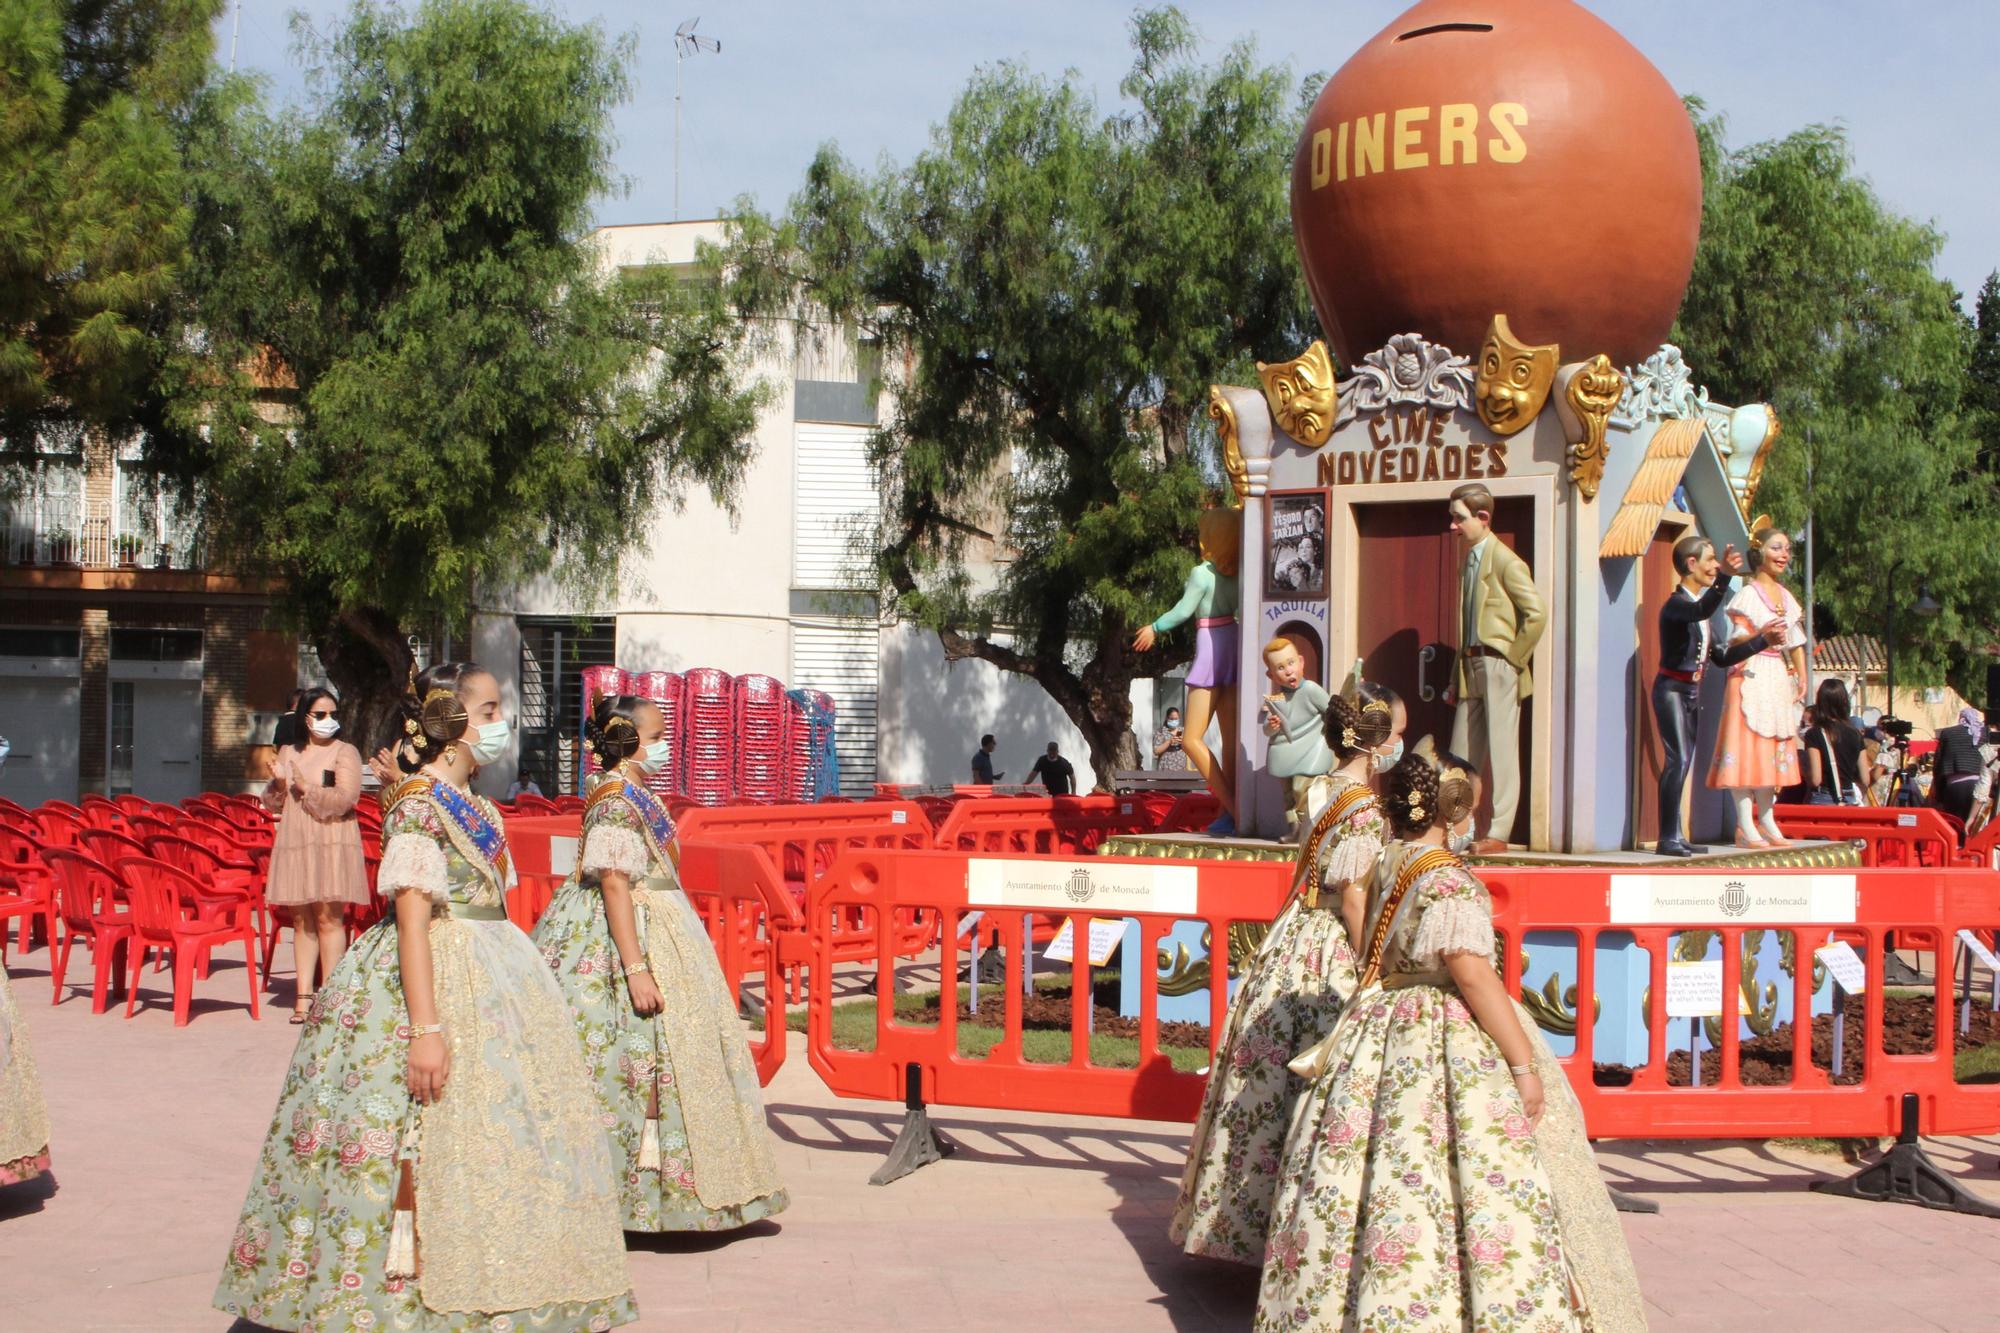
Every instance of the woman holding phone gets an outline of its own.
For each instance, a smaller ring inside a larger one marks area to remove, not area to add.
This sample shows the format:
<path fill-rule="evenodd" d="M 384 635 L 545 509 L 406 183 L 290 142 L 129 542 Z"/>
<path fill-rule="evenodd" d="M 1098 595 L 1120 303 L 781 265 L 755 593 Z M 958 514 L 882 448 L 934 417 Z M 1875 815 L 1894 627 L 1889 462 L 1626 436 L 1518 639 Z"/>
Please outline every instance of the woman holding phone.
<path fill-rule="evenodd" d="M 273 776 L 262 797 L 279 816 L 268 879 L 267 902 L 291 914 L 296 972 L 296 991 L 292 1024 L 303 1024 L 315 989 L 337 966 L 346 949 L 345 906 L 370 901 L 356 806 L 360 797 L 362 761 L 357 748 L 340 739 L 339 700 L 324 687 L 303 692 L 295 709 L 291 743 L 278 747 L 273 758 Z"/>

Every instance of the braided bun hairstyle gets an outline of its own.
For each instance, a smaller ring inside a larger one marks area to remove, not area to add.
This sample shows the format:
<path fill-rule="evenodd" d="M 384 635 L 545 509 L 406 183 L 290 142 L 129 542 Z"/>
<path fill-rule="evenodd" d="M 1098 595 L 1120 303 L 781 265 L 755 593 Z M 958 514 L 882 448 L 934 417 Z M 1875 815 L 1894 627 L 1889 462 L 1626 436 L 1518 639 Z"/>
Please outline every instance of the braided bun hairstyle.
<path fill-rule="evenodd" d="M 415 773 L 426 763 L 438 758 L 448 746 L 462 738 L 469 728 L 469 715 L 460 699 L 463 686 L 473 678 L 490 674 L 485 668 L 468 661 L 435 664 L 414 676 L 410 691 L 400 702 L 394 746 L 398 766 L 404 773 Z"/>
<path fill-rule="evenodd" d="M 1385 743 L 1393 731 L 1393 713 L 1400 700 L 1391 689 L 1365 681 L 1359 688 L 1359 700 L 1351 700 L 1341 694 L 1332 697 L 1325 715 L 1324 738 L 1340 762 L 1344 763 Z"/>
<path fill-rule="evenodd" d="M 1421 747 L 1403 759 L 1390 774 L 1387 801 L 1392 828 L 1398 837 L 1406 840 L 1417 837 L 1434 826 L 1451 827 L 1466 818 L 1476 806 L 1476 789 L 1469 770 L 1450 757 L 1440 762 L 1424 752 L 1429 747 Z"/>
<path fill-rule="evenodd" d="M 591 715 L 585 722 L 585 741 L 604 769 L 609 770 L 638 752 L 641 748 L 637 720 L 638 710 L 652 705 L 652 701 L 641 696 L 627 695 L 608 696 L 600 694 L 596 698 Z"/>

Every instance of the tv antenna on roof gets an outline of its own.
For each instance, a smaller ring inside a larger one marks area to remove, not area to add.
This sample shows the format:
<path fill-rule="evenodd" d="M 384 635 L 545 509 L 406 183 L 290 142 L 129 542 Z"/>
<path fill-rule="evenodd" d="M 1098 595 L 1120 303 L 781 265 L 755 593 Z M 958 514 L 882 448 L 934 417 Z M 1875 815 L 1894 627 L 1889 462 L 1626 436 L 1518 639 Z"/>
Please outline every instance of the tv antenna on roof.
<path fill-rule="evenodd" d="M 682 23 L 674 34 L 676 53 L 676 92 L 674 102 L 674 188 L 673 211 L 674 220 L 679 221 L 680 215 L 681 123 L 682 91 L 682 66 L 685 59 L 705 51 L 719 54 L 721 47 L 718 40 L 697 34 L 694 30 L 699 21 L 698 16 Z"/>

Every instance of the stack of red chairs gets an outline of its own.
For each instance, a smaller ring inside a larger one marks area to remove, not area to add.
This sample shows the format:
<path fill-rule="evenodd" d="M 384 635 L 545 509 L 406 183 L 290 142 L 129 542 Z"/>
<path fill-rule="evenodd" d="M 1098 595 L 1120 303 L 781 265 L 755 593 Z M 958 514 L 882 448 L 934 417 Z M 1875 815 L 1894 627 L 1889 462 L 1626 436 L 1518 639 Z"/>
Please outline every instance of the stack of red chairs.
<path fill-rule="evenodd" d="M 768 675 L 750 674 L 737 677 L 733 684 L 733 707 L 736 735 L 734 793 L 737 800 L 760 804 L 778 804 L 786 799 L 786 777 L 789 746 L 788 710 L 793 708 L 781 683 Z"/>
<path fill-rule="evenodd" d="M 581 675 L 582 707 L 581 716 L 587 720 L 594 716 L 594 702 L 599 696 L 612 697 L 631 692 L 629 688 L 630 674 L 621 668 L 613 666 L 595 666 L 585 668 Z M 583 775 L 587 777 L 601 770 L 594 751 L 587 746 L 579 744 L 579 752 L 582 757 Z"/>
<path fill-rule="evenodd" d="M 7 948 L 7 922 L 18 917 L 18 947 L 25 952 L 32 946 L 34 922 L 41 921 L 45 940 L 53 942 L 56 936 L 56 915 L 53 877 L 39 855 L 39 836 L 29 831 L 33 824 L 14 818 L 9 810 L 0 821 L 0 965 L 4 965 Z"/>
<path fill-rule="evenodd" d="M 678 673 L 667 671 L 642 672 L 628 675 L 628 692 L 649 699 L 660 708 L 665 726 L 664 738 L 669 745 L 669 758 L 665 767 L 650 777 L 647 785 L 658 795 L 665 797 L 681 790 L 681 761 L 683 750 L 683 714 L 684 678 Z"/>
<path fill-rule="evenodd" d="M 735 742 L 734 703 L 731 676 L 715 668 L 696 668 L 683 676 L 683 742 L 682 791 L 695 803 L 711 807 L 725 804 L 733 797 Z"/>

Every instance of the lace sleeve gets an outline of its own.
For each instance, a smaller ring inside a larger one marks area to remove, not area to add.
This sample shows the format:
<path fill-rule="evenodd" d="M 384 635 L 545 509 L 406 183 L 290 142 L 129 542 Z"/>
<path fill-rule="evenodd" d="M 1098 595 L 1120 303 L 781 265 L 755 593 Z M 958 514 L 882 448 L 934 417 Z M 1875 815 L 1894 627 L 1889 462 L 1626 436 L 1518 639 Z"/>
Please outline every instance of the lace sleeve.
<path fill-rule="evenodd" d="M 622 801 L 610 800 L 593 809 L 586 821 L 585 836 L 579 862 L 581 873 L 588 875 L 610 870 L 636 877 L 649 873 L 652 857 L 645 840 L 635 826 L 635 818 Z"/>
<path fill-rule="evenodd" d="M 385 846 L 378 874 L 378 882 L 384 897 L 392 899 L 402 890 L 414 889 L 425 893 L 438 903 L 445 903 L 450 896 L 446 857 L 434 839 L 420 832 L 400 832 L 391 837 Z"/>
<path fill-rule="evenodd" d="M 1429 898 L 1406 955 L 1410 969 L 1423 972 L 1441 967 L 1445 953 L 1469 953 L 1491 958 L 1493 951 L 1493 929 L 1490 901 L 1483 885 L 1469 872 L 1456 866 L 1434 872 L 1425 886 Z"/>
<path fill-rule="evenodd" d="M 1325 857 L 1320 883 L 1327 888 L 1348 884 L 1367 888 L 1374 867 L 1385 845 L 1386 829 L 1378 809 L 1369 807 L 1343 821 L 1338 837 Z"/>

